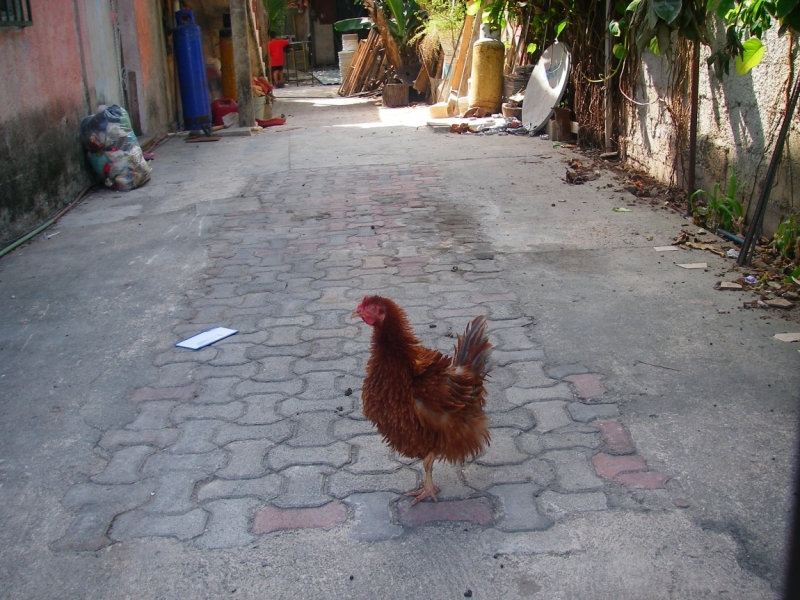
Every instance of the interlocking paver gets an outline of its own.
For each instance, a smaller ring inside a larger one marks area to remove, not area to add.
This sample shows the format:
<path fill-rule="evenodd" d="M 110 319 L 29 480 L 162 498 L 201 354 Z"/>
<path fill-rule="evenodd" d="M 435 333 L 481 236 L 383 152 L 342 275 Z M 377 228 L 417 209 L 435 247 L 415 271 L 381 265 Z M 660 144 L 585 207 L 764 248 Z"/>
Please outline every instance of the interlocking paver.
<path fill-rule="evenodd" d="M 128 446 L 140 446 L 142 445 L 153 446 L 157 448 L 164 448 L 174 443 L 180 435 L 180 431 L 176 429 L 141 429 L 139 430 L 111 430 L 106 432 L 101 439 L 99 443 L 101 447 L 111 451 Z"/>
<path fill-rule="evenodd" d="M 538 504 L 542 513 L 556 521 L 564 517 L 577 512 L 598 511 L 608 508 L 607 497 L 601 492 L 595 492 L 563 494 L 550 490 L 546 490 L 538 496 Z"/>
<path fill-rule="evenodd" d="M 328 477 L 328 488 L 332 496 L 339 498 L 344 498 L 353 494 L 386 491 L 390 491 L 394 493 L 405 493 L 417 488 L 421 483 L 418 479 L 417 471 L 406 467 L 390 473 L 377 473 L 355 474 L 340 469 Z"/>
<path fill-rule="evenodd" d="M 280 493 L 284 481 L 278 474 L 270 474 L 260 478 L 252 479 L 224 480 L 216 479 L 200 486 L 197 492 L 197 497 L 200 502 L 219 499 L 247 497 L 255 497 L 265 500 L 270 500 Z"/>
<path fill-rule="evenodd" d="M 181 434 L 177 442 L 169 447 L 169 452 L 175 454 L 201 454 L 215 450 L 219 446 L 211 440 L 225 422 L 218 420 L 202 419 L 183 422 L 180 426 Z"/>
<path fill-rule="evenodd" d="M 521 484 L 505 484 L 492 487 L 487 491 L 498 498 L 500 502 L 503 516 L 497 526 L 500 530 L 509 532 L 530 531 L 539 531 L 547 529 L 553 524 L 552 519 L 539 513 L 534 496 L 541 488 L 529 483 Z"/>
<path fill-rule="evenodd" d="M 152 401 L 141 403 L 139 414 L 134 422 L 126 426 L 126 429 L 135 430 L 151 430 L 164 428 L 169 426 L 168 421 L 171 412 L 178 402 L 173 401 Z"/>
<path fill-rule="evenodd" d="M 568 404 L 567 409 L 574 420 L 580 422 L 589 422 L 598 419 L 607 419 L 619 416 L 619 410 L 617 404 L 593 404 L 589 405 L 578 402 Z"/>
<path fill-rule="evenodd" d="M 92 481 L 103 484 L 123 484 L 134 483 L 142 479 L 140 468 L 147 458 L 155 452 L 155 448 L 147 446 L 135 446 L 124 448 L 114 453 L 110 461 L 103 472 L 91 477 Z"/>
<path fill-rule="evenodd" d="M 276 506 L 282 508 L 304 508 L 322 506 L 332 499 L 325 493 L 325 476 L 333 472 L 335 468 L 325 465 L 312 465 L 310 466 L 290 466 L 279 473 L 286 479 L 285 490 L 271 502 Z"/>
<path fill-rule="evenodd" d="M 204 473 L 197 471 L 182 471 L 161 474 L 152 478 L 157 486 L 150 502 L 141 507 L 142 511 L 149 513 L 168 514 L 184 514 L 197 507 L 191 497 L 194 491 L 195 484 L 208 476 Z"/>
<path fill-rule="evenodd" d="M 351 461 L 351 447 L 343 442 L 337 442 L 328 446 L 322 447 L 293 447 L 285 445 L 280 445 L 269 451 L 267 458 L 267 464 L 272 470 L 279 471 L 291 465 L 305 465 L 324 464 L 339 468 Z"/>
<path fill-rule="evenodd" d="M 541 433 L 545 433 L 573 423 L 565 409 L 568 403 L 561 401 L 545 401 L 543 402 L 532 403 L 527 406 L 534 414 L 536 421 L 536 430 Z"/>
<path fill-rule="evenodd" d="M 344 505 L 336 500 L 317 508 L 279 509 L 268 506 L 259 510 L 254 518 L 253 532 L 257 534 L 265 534 L 281 530 L 304 529 L 317 528 L 330 529 L 344 522 L 346 518 L 346 509 Z"/>
<path fill-rule="evenodd" d="M 227 465 L 222 469 L 216 472 L 216 476 L 228 479 L 240 479 L 260 477 L 266 473 L 265 457 L 269 449 L 274 445 L 268 440 L 255 439 L 251 440 L 231 442 L 223 448 L 231 454 Z"/>
<path fill-rule="evenodd" d="M 477 458 L 475 462 L 480 465 L 512 465 L 521 463 L 527 461 L 530 457 L 526 454 L 518 450 L 515 440 L 520 433 L 519 429 L 514 429 L 506 427 L 496 427 L 491 430 L 492 437 L 490 446 Z"/>
<path fill-rule="evenodd" d="M 586 450 L 558 450 L 545 453 L 542 458 L 552 463 L 555 471 L 559 489 L 569 492 L 594 491 L 601 489 L 604 485 L 602 480 L 596 475 L 587 458 Z"/>
<path fill-rule="evenodd" d="M 204 533 L 196 542 L 199 546 L 210 549 L 243 547 L 256 538 L 250 533 L 250 524 L 254 510 L 259 504 L 258 500 L 250 498 L 240 498 L 238 499 L 222 499 L 205 503 L 204 508 L 211 513 Z"/>
<path fill-rule="evenodd" d="M 274 423 L 283 419 L 284 417 L 278 414 L 275 406 L 285 398 L 280 394 L 266 394 L 243 397 L 242 402 L 246 408 L 241 416 L 235 419 L 237 423 L 248 425 L 261 425 Z"/>
<path fill-rule="evenodd" d="M 210 404 L 200 405 L 192 403 L 180 405 L 173 410 L 170 415 L 170 421 L 176 424 L 180 424 L 190 420 L 201 419 L 224 420 L 235 420 L 244 414 L 246 405 L 243 402 L 237 401 L 221 404 Z"/>
<path fill-rule="evenodd" d="M 144 536 L 174 537 L 207 548 L 244 547 L 262 534 L 285 529 L 332 528 L 351 519 L 350 538 L 361 543 L 393 539 L 409 527 L 463 520 L 491 530 L 485 545 L 521 553 L 570 552 L 579 547 L 569 535 L 553 536 L 567 515 L 607 508 L 605 490 L 665 488 L 669 476 L 646 469 L 621 421 L 617 404 L 596 402 L 606 391 L 600 375 L 577 363 L 544 367 L 547 355 L 506 276 L 507 261 L 462 214 L 444 218 L 436 168 L 380 165 L 309 174 L 289 171 L 268 180 L 258 177 L 246 196 L 215 203 L 208 226 L 208 262 L 200 287 L 187 292 L 185 305 L 174 311 L 172 333 L 178 340 L 220 323 L 239 329 L 239 334 L 195 353 L 172 347 L 153 356 L 156 379 L 130 396 L 139 411 L 134 422 L 103 431 L 98 446 L 109 461 L 103 471 L 70 489 L 61 502 L 76 517 L 54 549 L 99 549 L 114 541 Z M 437 462 L 434 471 L 441 502 L 415 505 L 399 494 L 418 488 L 423 476 L 420 461 L 395 455 L 361 413 L 360 394 L 371 332 L 349 315 L 364 294 L 385 294 L 404 307 L 422 343 L 449 353 L 466 324 L 478 314 L 487 315 L 496 366 L 486 386 L 492 443 L 480 457 L 464 465 Z M 604 458 L 641 461 L 642 470 L 611 470 Z M 253 210 L 241 211 L 245 202 L 253 202 Z"/>
<path fill-rule="evenodd" d="M 505 390 L 505 395 L 508 401 L 513 404 L 519 406 L 525 405 L 532 402 L 539 402 L 553 400 L 565 400 L 572 401 L 574 397 L 572 392 L 566 384 L 562 383 L 558 383 L 552 386 L 547 387 L 527 389 L 517 388 L 512 388 Z"/>
<path fill-rule="evenodd" d="M 354 508 L 354 525 L 348 537 L 357 541 L 368 542 L 384 541 L 395 538 L 403 532 L 403 528 L 392 523 L 392 516 L 389 504 L 396 499 L 396 494 L 392 492 L 377 492 L 373 493 L 352 494 L 343 501 Z"/>

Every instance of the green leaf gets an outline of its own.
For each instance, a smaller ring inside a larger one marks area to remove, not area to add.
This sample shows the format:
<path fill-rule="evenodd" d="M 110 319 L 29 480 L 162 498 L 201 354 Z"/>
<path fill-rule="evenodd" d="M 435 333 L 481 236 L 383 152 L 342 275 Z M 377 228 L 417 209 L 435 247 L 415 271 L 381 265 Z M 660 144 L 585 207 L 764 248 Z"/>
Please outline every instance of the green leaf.
<path fill-rule="evenodd" d="M 793 30 L 796 35 L 800 35 L 800 6 L 790 13 L 781 21 L 781 25 L 789 28 Z"/>
<path fill-rule="evenodd" d="M 611 21 L 609 24 L 608 29 L 612 36 L 617 37 L 619 37 L 621 33 L 620 26 L 618 21 Z"/>
<path fill-rule="evenodd" d="M 614 45 L 613 50 L 613 55 L 620 60 L 623 60 L 627 55 L 627 49 L 624 44 L 620 43 Z"/>
<path fill-rule="evenodd" d="M 730 11 L 734 9 L 735 4 L 735 0 L 721 0 L 718 6 L 717 5 L 716 13 L 719 18 L 726 21 L 726 17 Z"/>
<path fill-rule="evenodd" d="M 626 9 L 626 12 L 634 12 L 638 7 L 642 0 L 632 0 Z"/>
<path fill-rule="evenodd" d="M 565 20 L 561 22 L 556 26 L 555 34 L 555 38 L 557 39 L 567 25 L 569 21 Z"/>
<path fill-rule="evenodd" d="M 652 53 L 656 55 L 656 56 L 660 56 L 659 46 L 657 37 L 653 37 L 650 41 L 648 46 Z"/>
<path fill-rule="evenodd" d="M 532 54 L 536 52 L 537 48 L 537 44 L 532 42 L 527 45 L 526 50 L 527 53 Z"/>
<path fill-rule="evenodd" d="M 653 11 L 668 24 L 672 23 L 678 16 L 682 8 L 682 0 L 652 0 Z"/>
<path fill-rule="evenodd" d="M 476 16 L 479 11 L 481 7 L 481 0 L 477 0 L 469 4 L 468 3 L 466 14 L 472 16 Z"/>
<path fill-rule="evenodd" d="M 779 19 L 783 19 L 797 7 L 800 0 L 778 0 L 775 4 L 774 14 L 775 18 Z"/>
<path fill-rule="evenodd" d="M 744 50 L 742 55 L 736 57 L 735 62 L 735 69 L 739 75 L 744 75 L 760 63 L 763 58 L 765 52 L 765 48 L 762 43 L 758 38 L 751 38 L 743 43 Z"/>
<path fill-rule="evenodd" d="M 342 20 L 334 23 L 334 29 L 341 33 L 345 33 L 362 30 L 363 29 L 368 29 L 372 27 L 372 22 L 367 17 L 362 17 L 360 18 L 355 18 Z"/>

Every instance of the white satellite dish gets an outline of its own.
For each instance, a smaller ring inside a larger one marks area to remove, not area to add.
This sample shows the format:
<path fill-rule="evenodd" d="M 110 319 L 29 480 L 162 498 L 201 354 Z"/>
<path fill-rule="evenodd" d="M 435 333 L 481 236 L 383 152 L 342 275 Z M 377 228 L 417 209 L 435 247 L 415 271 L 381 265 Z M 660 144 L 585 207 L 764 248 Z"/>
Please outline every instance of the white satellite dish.
<path fill-rule="evenodd" d="M 564 43 L 557 42 L 545 50 L 531 74 L 525 93 L 522 111 L 522 123 L 531 125 L 533 131 L 537 131 L 543 128 L 553 113 L 553 107 L 558 105 L 564 94 L 568 80 L 570 64 L 570 54 Z"/>

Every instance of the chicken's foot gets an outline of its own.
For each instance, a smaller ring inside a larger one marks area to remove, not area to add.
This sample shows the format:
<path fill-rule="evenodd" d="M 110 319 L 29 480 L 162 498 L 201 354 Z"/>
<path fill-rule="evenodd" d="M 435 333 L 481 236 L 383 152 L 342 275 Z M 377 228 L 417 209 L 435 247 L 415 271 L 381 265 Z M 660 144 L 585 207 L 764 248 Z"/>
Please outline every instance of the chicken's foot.
<path fill-rule="evenodd" d="M 413 506 L 426 498 L 432 498 L 435 502 L 439 502 L 436 494 L 440 492 L 440 488 L 433 484 L 432 469 L 435 458 L 434 453 L 429 453 L 423 461 L 426 476 L 424 486 L 418 490 L 406 493 L 405 496 L 414 496 L 415 498 L 411 505 Z"/>

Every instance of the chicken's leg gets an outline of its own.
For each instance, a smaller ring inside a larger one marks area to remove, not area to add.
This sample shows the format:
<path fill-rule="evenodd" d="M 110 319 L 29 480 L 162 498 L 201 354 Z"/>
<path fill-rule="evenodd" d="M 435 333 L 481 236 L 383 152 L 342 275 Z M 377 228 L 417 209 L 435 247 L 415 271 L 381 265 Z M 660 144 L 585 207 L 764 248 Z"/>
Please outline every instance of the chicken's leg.
<path fill-rule="evenodd" d="M 423 464 L 425 471 L 425 483 L 423 487 L 418 490 L 404 494 L 407 496 L 415 496 L 414 500 L 411 504 L 412 506 L 429 497 L 438 502 L 436 495 L 441 489 L 433 484 L 432 471 L 433 463 L 435 459 L 435 455 L 433 453 L 429 453 L 423 460 Z"/>

